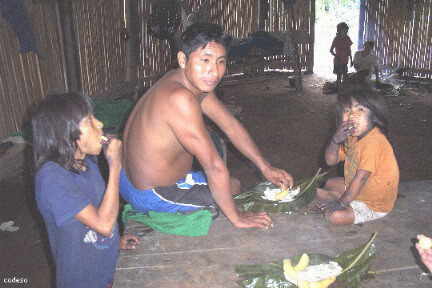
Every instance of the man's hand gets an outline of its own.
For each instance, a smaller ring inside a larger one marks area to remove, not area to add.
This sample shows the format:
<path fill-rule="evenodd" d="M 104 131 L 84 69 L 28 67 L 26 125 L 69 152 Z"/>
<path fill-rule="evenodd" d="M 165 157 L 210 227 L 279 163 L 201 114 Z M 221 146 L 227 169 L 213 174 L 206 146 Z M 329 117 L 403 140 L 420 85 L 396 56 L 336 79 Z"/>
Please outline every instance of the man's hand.
<path fill-rule="evenodd" d="M 237 220 L 232 222 L 235 227 L 238 228 L 259 228 L 268 229 L 272 227 L 273 227 L 272 221 L 270 217 L 268 216 L 266 212 L 255 213 L 247 212 L 240 212 Z"/>
<path fill-rule="evenodd" d="M 286 189 L 292 187 L 294 183 L 293 178 L 291 175 L 284 170 L 270 166 L 269 167 L 263 170 L 262 172 L 264 176 L 267 180 L 280 187 L 283 189 Z"/>

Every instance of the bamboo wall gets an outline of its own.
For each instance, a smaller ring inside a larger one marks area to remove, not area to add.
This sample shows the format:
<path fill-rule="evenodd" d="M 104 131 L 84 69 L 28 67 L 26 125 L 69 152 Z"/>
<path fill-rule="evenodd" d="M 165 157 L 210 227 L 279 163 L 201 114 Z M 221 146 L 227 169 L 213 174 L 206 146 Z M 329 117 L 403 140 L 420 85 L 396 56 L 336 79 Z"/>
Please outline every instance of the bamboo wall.
<path fill-rule="evenodd" d="M 38 45 L 38 53 L 19 54 L 18 50 L 19 46 L 15 34 L 4 19 L 0 17 L 0 139 L 20 130 L 28 110 L 49 92 L 63 90 L 67 88 L 65 50 L 57 0 L 34 0 L 25 2 Z M 126 44 L 123 19 L 124 9 L 122 0 L 72 0 L 72 16 L 77 42 L 75 48 L 78 52 L 79 71 L 82 92 L 92 96 L 108 90 L 116 83 L 125 81 L 126 61 Z M 432 62 L 432 29 L 431 24 L 432 0 L 407 1 L 403 0 L 364 0 L 367 8 L 364 39 L 375 39 L 377 43 L 377 50 L 384 65 L 409 68 L 408 73 L 424 77 L 431 78 Z M 249 33 L 261 30 L 270 31 L 285 31 L 290 28 L 303 31 L 313 38 L 314 0 L 297 0 L 293 9 L 284 14 L 283 0 L 183 0 L 194 12 L 206 3 L 209 13 L 208 21 L 223 25 L 226 32 L 237 38 L 245 38 Z M 148 86 L 170 68 L 171 56 L 168 42 L 156 39 L 148 32 L 147 21 L 152 9 L 151 0 L 138 0 L 139 30 L 139 59 L 137 77 Z M 309 42 L 300 44 L 300 62 L 302 70 L 313 71 L 313 40 Z M 292 69 L 292 62 L 284 54 L 266 58 L 266 68 Z M 269 9 L 263 17 L 258 3 L 269 2 Z"/>
<path fill-rule="evenodd" d="M 282 0 L 270 0 L 270 9 L 269 14 L 265 22 L 265 26 L 264 30 L 270 32 L 287 31 L 291 30 L 304 32 L 309 35 L 310 41 L 309 43 L 300 43 L 299 46 L 300 66 L 302 70 L 312 72 L 313 70 L 313 41 L 314 29 L 313 25 L 315 16 L 314 11 L 314 0 L 295 1 L 295 4 L 292 10 L 289 9 L 284 13 L 285 7 Z M 294 62 L 285 55 L 280 55 L 276 56 L 270 57 L 272 61 L 268 68 L 276 69 L 293 69 Z"/>
<path fill-rule="evenodd" d="M 52 6 L 47 6 L 35 3 L 31 1 L 25 1 L 29 18 L 32 20 L 32 26 L 35 36 L 39 53 L 37 54 L 30 52 L 23 54 L 18 52 L 20 46 L 14 32 L 8 23 L 0 16 L 0 110 L 0 138 L 7 136 L 14 132 L 19 131 L 28 112 L 33 103 L 43 98 L 48 90 L 64 90 L 65 81 L 63 71 L 63 60 L 60 51 L 61 42 L 57 31 L 56 12 Z"/>
<path fill-rule="evenodd" d="M 258 0 L 184 0 L 183 2 L 194 12 L 198 11 L 203 5 L 207 5 L 209 17 L 209 22 L 222 25 L 227 33 L 236 38 L 245 38 L 251 33 L 260 30 L 258 21 L 259 17 L 259 11 Z M 139 7 L 139 15 L 141 15 L 142 31 L 140 37 L 141 52 L 140 59 L 140 64 L 138 74 L 138 79 L 145 79 L 146 84 L 152 83 L 160 75 L 169 68 L 171 56 L 168 41 L 155 38 L 149 33 L 146 20 L 152 11 L 151 1 L 145 0 L 141 0 Z M 293 11 L 296 16 L 296 21 L 292 21 L 293 17 L 288 13 L 283 13 L 283 0 L 270 0 L 268 15 L 262 30 L 267 31 L 286 31 L 290 28 L 300 30 L 310 35 L 313 35 L 313 21 L 310 20 L 314 18 L 312 11 L 314 0 L 307 0 L 297 1 Z M 313 63 L 313 45 L 304 43 L 299 45 L 301 66 L 303 70 L 312 71 Z M 277 55 L 279 56 L 267 57 L 267 64 L 265 68 L 289 69 L 293 69 L 293 61 L 284 55 Z M 227 73 L 234 69 L 228 68 Z"/>
<path fill-rule="evenodd" d="M 124 31 L 125 27 L 124 20 L 124 8 L 123 1 L 115 0 L 97 0 L 90 1 L 82 0 L 78 1 L 74 0 L 73 5 L 74 27 L 77 34 L 77 41 L 79 52 L 82 91 L 88 95 L 99 95 L 110 88 L 113 84 L 123 80 L 125 73 L 126 41 Z"/>
<path fill-rule="evenodd" d="M 402 68 L 404 76 L 411 76 L 432 79 L 432 0 L 418 0 L 414 1 L 400 0 L 365 0 L 366 13 L 365 14 L 365 31 L 363 36 L 363 40 L 376 40 L 375 51 L 383 66 L 395 69 Z"/>

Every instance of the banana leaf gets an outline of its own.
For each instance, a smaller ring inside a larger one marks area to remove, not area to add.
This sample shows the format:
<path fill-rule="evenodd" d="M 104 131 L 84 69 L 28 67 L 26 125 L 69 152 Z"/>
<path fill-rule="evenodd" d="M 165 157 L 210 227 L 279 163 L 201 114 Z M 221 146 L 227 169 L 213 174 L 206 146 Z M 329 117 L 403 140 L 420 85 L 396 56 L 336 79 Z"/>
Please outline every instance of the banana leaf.
<path fill-rule="evenodd" d="M 337 281 L 330 287 L 349 288 L 358 288 L 362 279 L 366 278 L 371 260 L 375 257 L 375 247 L 373 243 L 377 233 L 374 233 L 368 242 L 361 246 L 344 252 L 334 258 L 321 254 L 308 254 L 310 258 L 310 265 L 316 265 L 326 263 L 330 261 L 335 261 L 343 268 L 343 272 L 337 277 Z M 236 265 L 235 270 L 240 280 L 236 282 L 242 287 L 247 288 L 296 288 L 297 286 L 285 279 L 283 269 L 283 260 L 265 264 L 243 265 Z M 302 255 L 297 255 L 291 258 L 293 265 L 297 264 Z"/>
<path fill-rule="evenodd" d="M 269 182 L 263 182 L 257 185 L 250 190 L 239 194 L 234 197 L 237 206 L 244 211 L 257 212 L 280 213 L 291 213 L 296 212 L 310 203 L 315 198 L 316 192 L 316 188 L 322 183 L 327 172 L 320 173 L 321 169 L 320 168 L 313 177 L 302 180 L 294 188 L 300 186 L 300 192 L 292 202 L 286 202 L 274 201 L 263 199 L 264 192 L 267 188 L 274 189 L 278 187 Z"/>

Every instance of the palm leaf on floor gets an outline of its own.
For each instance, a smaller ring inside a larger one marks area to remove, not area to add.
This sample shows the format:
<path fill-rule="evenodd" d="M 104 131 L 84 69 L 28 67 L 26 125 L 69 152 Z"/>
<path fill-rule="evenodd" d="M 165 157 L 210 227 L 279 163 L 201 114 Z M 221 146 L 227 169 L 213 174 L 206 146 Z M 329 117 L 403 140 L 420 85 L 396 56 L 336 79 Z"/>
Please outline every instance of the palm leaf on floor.
<path fill-rule="evenodd" d="M 339 288 L 358 288 L 361 280 L 367 276 L 369 269 L 370 262 L 375 256 L 376 251 L 373 242 L 376 237 L 377 233 L 374 233 L 371 237 L 368 242 L 354 249 L 348 250 L 333 258 L 322 254 L 308 254 L 310 258 L 310 264 L 315 265 L 335 261 L 345 270 L 337 277 L 337 281 L 333 285 Z M 282 260 L 267 264 L 241 265 L 236 265 L 235 270 L 240 279 L 238 283 L 241 287 L 248 288 L 294 288 L 298 286 L 286 280 L 284 276 Z M 291 258 L 294 265 L 299 261 L 301 254 Z"/>
<path fill-rule="evenodd" d="M 322 173 L 320 168 L 313 177 L 302 180 L 296 186 L 300 186 L 300 192 L 292 202 L 282 202 L 263 199 L 264 192 L 268 187 L 272 189 L 277 188 L 275 185 L 269 182 L 264 182 L 257 185 L 250 190 L 239 194 L 234 197 L 237 206 L 241 208 L 243 211 L 258 212 L 264 211 L 270 213 L 288 213 L 295 212 L 309 204 L 315 197 L 316 193 L 316 188 L 322 183 L 327 172 Z"/>

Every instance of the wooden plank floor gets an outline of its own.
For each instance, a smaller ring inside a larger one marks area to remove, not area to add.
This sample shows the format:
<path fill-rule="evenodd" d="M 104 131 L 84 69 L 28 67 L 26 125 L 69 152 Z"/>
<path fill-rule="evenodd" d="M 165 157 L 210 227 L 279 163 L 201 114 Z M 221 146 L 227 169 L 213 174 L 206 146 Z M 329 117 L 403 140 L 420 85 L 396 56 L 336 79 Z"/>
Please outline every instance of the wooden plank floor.
<path fill-rule="evenodd" d="M 379 233 L 375 242 L 377 249 L 377 256 L 371 268 L 379 273 L 376 277 L 363 283 L 362 287 L 375 288 L 432 287 L 432 280 L 425 276 L 421 276 L 422 272 L 412 250 L 412 241 L 418 233 L 432 234 L 432 219 L 431 215 L 432 199 L 432 181 L 401 182 L 400 195 L 395 210 L 385 218 L 368 224 L 337 227 L 329 225 L 320 215 L 272 215 L 275 226 L 269 230 L 244 230 L 236 229 L 222 216 L 215 220 L 208 236 L 195 238 L 167 235 L 154 231 L 142 237 L 140 246 L 134 251 L 122 251 L 117 266 L 115 288 L 156 287 L 182 287 L 200 288 L 205 287 L 226 288 L 237 287 L 234 266 L 238 264 L 247 264 L 262 263 L 290 257 L 303 252 L 322 253 L 333 256 L 345 250 L 356 247 L 367 241 L 374 231 Z M 130 222 L 126 228 L 131 233 L 138 233 L 144 228 L 140 223 Z"/>

